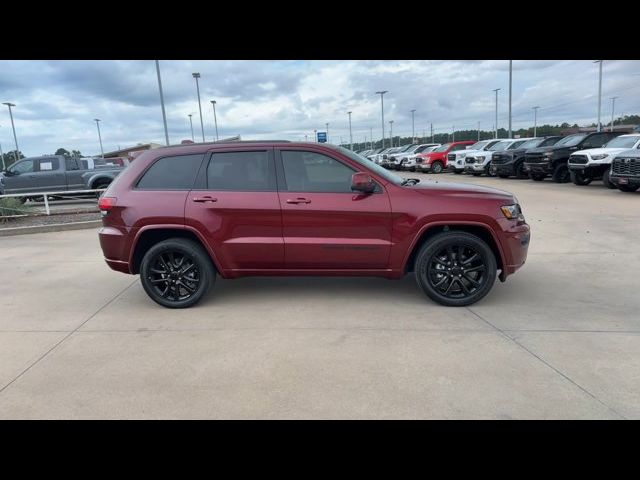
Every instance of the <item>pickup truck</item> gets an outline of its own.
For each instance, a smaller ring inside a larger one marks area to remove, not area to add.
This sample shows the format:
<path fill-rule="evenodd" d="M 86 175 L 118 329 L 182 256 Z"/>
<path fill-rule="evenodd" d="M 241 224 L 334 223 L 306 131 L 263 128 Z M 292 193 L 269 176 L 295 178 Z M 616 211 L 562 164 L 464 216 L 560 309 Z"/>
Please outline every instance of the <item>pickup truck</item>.
<path fill-rule="evenodd" d="M 615 189 L 616 185 L 609 180 L 612 159 L 618 154 L 629 149 L 636 149 L 640 148 L 640 133 L 621 135 L 611 140 L 600 148 L 582 150 L 571 154 L 568 161 L 569 168 L 572 182 L 576 185 L 588 185 L 595 179 L 602 178 L 603 184 L 608 188 Z"/>
<path fill-rule="evenodd" d="M 624 151 L 616 155 L 612 161 L 609 179 L 620 191 L 631 193 L 640 189 L 640 152 L 637 148 Z"/>
<path fill-rule="evenodd" d="M 111 182 L 130 163 L 125 159 L 87 159 L 69 158 L 59 155 L 23 158 L 5 170 L 0 178 L 0 189 L 5 194 L 33 193 L 46 192 L 60 192 L 91 189 L 99 189 L 106 188 Z M 39 199 L 41 196 L 31 195 L 19 198 L 23 201 Z"/>
<path fill-rule="evenodd" d="M 510 176 L 514 176 L 519 179 L 529 178 L 524 171 L 524 163 L 526 151 L 530 149 L 551 146 L 558 142 L 563 137 L 559 136 L 551 136 L 549 137 L 539 137 L 530 139 L 516 148 L 494 153 L 491 160 L 490 167 L 490 171 L 492 175 L 496 175 L 502 178 L 507 178 Z"/>
<path fill-rule="evenodd" d="M 557 183 L 566 183 L 570 181 L 570 172 L 568 166 L 568 160 L 571 153 L 581 150 L 588 149 L 599 148 L 620 134 L 619 132 L 596 132 L 594 133 L 579 133 L 567 136 L 550 146 L 536 148 L 527 150 L 525 154 L 524 170 L 529 174 L 530 179 L 537 181 L 542 181 L 546 176 L 551 175 L 553 181 Z"/>

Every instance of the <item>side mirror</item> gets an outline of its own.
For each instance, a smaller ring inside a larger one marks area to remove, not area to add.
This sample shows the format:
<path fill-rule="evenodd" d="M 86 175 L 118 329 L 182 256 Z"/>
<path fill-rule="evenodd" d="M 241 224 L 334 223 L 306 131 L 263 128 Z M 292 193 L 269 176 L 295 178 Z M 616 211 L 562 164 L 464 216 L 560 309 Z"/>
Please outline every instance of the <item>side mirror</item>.
<path fill-rule="evenodd" d="M 375 190 L 375 183 L 369 174 L 362 172 L 357 172 L 352 175 L 351 188 L 352 190 L 357 191 L 364 193 L 373 193 Z"/>

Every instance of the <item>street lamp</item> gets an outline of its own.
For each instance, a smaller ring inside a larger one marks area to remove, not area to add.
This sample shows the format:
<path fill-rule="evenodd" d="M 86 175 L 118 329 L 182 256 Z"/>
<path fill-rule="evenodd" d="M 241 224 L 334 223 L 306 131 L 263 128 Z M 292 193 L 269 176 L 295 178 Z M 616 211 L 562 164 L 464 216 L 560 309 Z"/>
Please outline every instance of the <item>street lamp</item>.
<path fill-rule="evenodd" d="M 613 132 L 614 118 L 615 100 L 620 97 L 611 97 L 612 103 L 611 122 L 611 126 L 610 131 Z"/>
<path fill-rule="evenodd" d="M 195 141 L 194 136 L 193 126 L 192 121 L 192 114 L 188 114 L 188 118 L 189 117 L 191 131 L 192 141 Z"/>
<path fill-rule="evenodd" d="M 390 127 L 390 139 L 391 147 L 393 147 L 393 137 L 392 128 L 394 121 L 392 120 L 389 121 Z"/>
<path fill-rule="evenodd" d="M 495 93 L 495 124 L 494 129 L 495 127 L 494 134 L 494 138 L 498 139 L 497 135 L 498 125 L 498 91 L 502 88 L 498 88 L 493 90 Z"/>
<path fill-rule="evenodd" d="M 216 104 L 216 101 L 214 100 L 209 101 L 212 103 L 214 115 L 214 119 L 216 135 L 216 141 L 220 140 L 219 139 L 218 132 L 217 119 L 215 106 Z"/>
<path fill-rule="evenodd" d="M 602 83 L 602 66 L 603 62 L 602 60 L 598 60 L 593 62 L 594 63 L 599 63 L 599 76 L 598 99 L 598 112 L 597 131 L 600 132 L 601 130 L 601 105 Z"/>
<path fill-rule="evenodd" d="M 317 135 L 317 129 L 314 129 L 314 141 L 317 142 L 318 142 Z"/>
<path fill-rule="evenodd" d="M 16 149 L 14 157 L 15 157 L 15 161 L 19 161 L 19 148 L 16 135 L 13 117 L 12 114 L 12 107 L 15 107 L 16 105 L 12 103 L 8 102 L 4 102 L 3 104 L 8 106 L 12 127 L 15 145 Z"/>
<path fill-rule="evenodd" d="M 328 122 L 324 125 L 326 125 L 326 142 L 329 143 L 330 143 L 329 140 L 329 124 Z"/>
<path fill-rule="evenodd" d="M 101 150 L 101 154 L 102 158 L 104 158 L 103 143 L 102 145 L 101 134 L 99 124 L 99 123 L 101 120 L 96 118 L 96 119 L 93 120 L 96 122 L 99 139 L 100 146 Z"/>
<path fill-rule="evenodd" d="M 537 129 L 537 110 L 541 107 L 537 106 L 535 106 L 533 107 L 534 113 L 534 135 L 533 133 L 534 138 L 536 137 Z"/>
<path fill-rule="evenodd" d="M 347 112 L 349 116 L 349 122 L 350 140 L 350 148 L 353 152 L 353 145 L 352 128 L 352 124 L 351 119 L 352 111 L 348 111 L 350 112 Z"/>
<path fill-rule="evenodd" d="M 509 60 L 509 120 L 508 125 L 509 129 L 508 134 L 508 138 L 512 139 L 512 60 Z"/>
<path fill-rule="evenodd" d="M 382 148 L 384 149 L 385 132 L 384 119 L 384 108 L 383 95 L 389 92 L 387 91 L 379 91 L 374 93 L 381 95 L 381 114 L 382 134 Z"/>
<path fill-rule="evenodd" d="M 164 127 L 166 143 L 167 147 L 169 145 L 169 141 L 167 123 L 165 109 L 163 91 L 162 87 L 160 69 L 158 60 L 155 60 L 157 75 L 159 89 L 161 105 Z"/>
<path fill-rule="evenodd" d="M 412 119 L 412 143 L 415 142 L 415 109 L 413 109 L 412 111 L 411 109 Z"/>
<path fill-rule="evenodd" d="M 200 117 L 201 122 L 202 138 L 203 143 L 205 140 L 203 121 L 202 113 L 200 96 L 198 79 L 201 77 L 200 73 L 195 72 L 197 73 L 192 73 L 192 75 L 196 82 L 198 100 Z"/>
<path fill-rule="evenodd" d="M 372 130 L 373 130 L 371 126 L 370 128 L 370 146 L 372 150 L 373 148 L 373 135 Z"/>

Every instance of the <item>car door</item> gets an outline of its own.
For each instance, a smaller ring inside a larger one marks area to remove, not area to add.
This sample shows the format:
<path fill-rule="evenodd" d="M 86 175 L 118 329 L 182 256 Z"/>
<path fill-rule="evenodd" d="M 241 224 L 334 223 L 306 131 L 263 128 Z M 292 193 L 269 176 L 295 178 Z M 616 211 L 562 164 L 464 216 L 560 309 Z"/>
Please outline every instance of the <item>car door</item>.
<path fill-rule="evenodd" d="M 82 190 L 86 188 L 82 178 L 82 176 L 85 172 L 82 165 L 81 161 L 75 158 L 65 158 L 65 168 L 66 166 L 65 174 L 67 186 L 67 189 L 71 191 L 76 190 Z"/>
<path fill-rule="evenodd" d="M 35 168 L 35 159 L 24 159 L 15 163 L 8 168 L 3 180 L 5 185 L 5 193 L 10 194 L 27 192 L 31 192 L 30 188 L 32 187 L 31 183 L 33 180 L 32 176 Z"/>
<path fill-rule="evenodd" d="M 347 160 L 335 153 L 310 147 L 283 147 L 275 150 L 280 204 L 282 210 L 283 232 L 285 251 L 285 267 L 289 269 L 338 270 L 369 269 L 386 269 L 388 265 L 391 242 L 392 218 L 388 195 L 382 185 L 377 185 L 376 193 L 362 194 L 351 190 L 351 177 L 356 171 L 365 169 L 351 166 Z"/>
<path fill-rule="evenodd" d="M 66 179 L 64 171 L 64 167 L 61 163 L 59 157 L 44 157 L 35 159 L 34 172 L 27 176 L 30 180 L 27 184 L 31 192 L 54 192 L 66 190 Z"/>
<path fill-rule="evenodd" d="M 283 268 L 284 250 L 282 231 L 282 220 L 276 184 L 276 175 L 272 147 L 237 146 L 233 148 L 217 149 L 209 152 L 198 178 L 198 183 L 188 196 L 185 207 L 185 222 L 204 234 L 222 267 L 229 270 L 258 270 Z"/>

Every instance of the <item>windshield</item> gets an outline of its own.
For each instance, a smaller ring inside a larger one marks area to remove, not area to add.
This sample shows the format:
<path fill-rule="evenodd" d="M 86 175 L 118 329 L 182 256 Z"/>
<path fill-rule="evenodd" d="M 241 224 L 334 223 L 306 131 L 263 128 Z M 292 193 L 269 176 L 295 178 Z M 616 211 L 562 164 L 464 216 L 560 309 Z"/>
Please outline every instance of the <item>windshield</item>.
<path fill-rule="evenodd" d="M 486 141 L 480 141 L 468 147 L 469 150 L 483 150 L 483 148 L 490 142 L 485 140 Z"/>
<path fill-rule="evenodd" d="M 544 139 L 537 138 L 539 139 L 534 139 L 526 141 L 519 146 L 518 148 L 527 149 L 535 148 L 539 146 L 543 141 Z"/>
<path fill-rule="evenodd" d="M 559 146 L 564 146 L 568 147 L 570 146 L 574 146 L 581 142 L 587 135 L 588 134 L 574 134 L 576 135 L 571 135 L 561 139 L 554 145 Z"/>
<path fill-rule="evenodd" d="M 615 138 L 611 140 L 606 144 L 602 147 L 611 148 L 631 148 L 640 140 L 640 136 L 621 136 Z"/>
<path fill-rule="evenodd" d="M 510 150 L 516 149 L 521 147 L 522 144 L 526 142 L 523 140 L 520 141 L 517 141 L 512 143 L 507 149 Z"/>
<path fill-rule="evenodd" d="M 451 144 L 444 144 L 434 150 L 434 152 L 444 152 L 448 150 L 450 148 Z"/>
<path fill-rule="evenodd" d="M 501 151 L 506 149 L 513 142 L 507 141 L 501 141 L 496 143 L 487 149 L 489 151 Z"/>
<path fill-rule="evenodd" d="M 349 150 L 338 146 L 337 149 L 342 153 L 351 159 L 368 169 L 374 171 L 378 175 L 390 182 L 396 185 L 400 185 L 404 179 L 397 175 L 392 173 L 388 170 L 373 162 Z"/>
<path fill-rule="evenodd" d="M 546 138 L 543 142 L 538 145 L 539 147 L 543 147 L 555 145 L 561 138 L 562 137 L 548 137 L 550 138 Z"/>
<path fill-rule="evenodd" d="M 410 149 L 405 150 L 406 153 L 410 153 L 414 152 L 418 149 L 419 145 L 412 145 Z"/>

